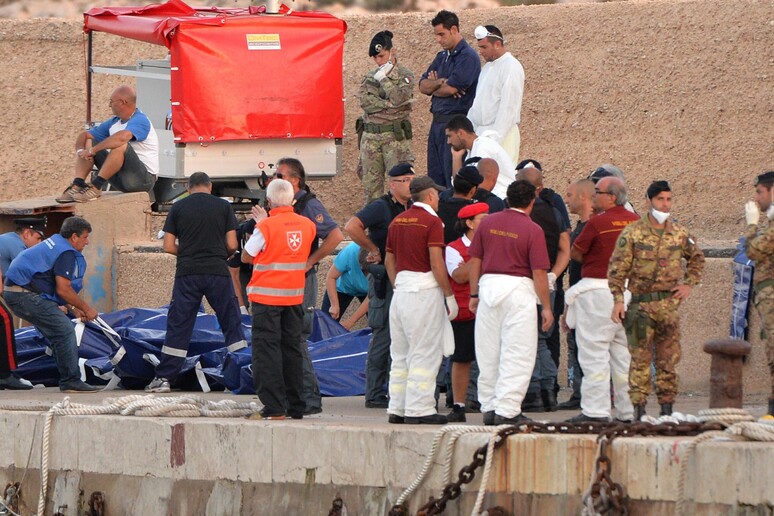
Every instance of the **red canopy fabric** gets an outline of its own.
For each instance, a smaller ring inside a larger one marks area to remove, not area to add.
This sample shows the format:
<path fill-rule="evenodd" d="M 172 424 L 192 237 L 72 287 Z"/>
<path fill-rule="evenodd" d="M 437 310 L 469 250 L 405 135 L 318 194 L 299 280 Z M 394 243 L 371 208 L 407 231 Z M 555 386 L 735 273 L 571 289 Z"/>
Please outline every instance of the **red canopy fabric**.
<path fill-rule="evenodd" d="M 94 8 L 84 14 L 84 32 L 98 31 L 165 46 L 170 49 L 172 111 L 174 132 L 177 141 L 192 142 L 277 138 L 342 138 L 344 125 L 342 60 L 346 23 L 325 13 L 293 12 L 283 6 L 284 16 L 262 14 L 264 8 L 192 8 L 180 0 L 171 0 L 164 4 L 136 7 Z"/>

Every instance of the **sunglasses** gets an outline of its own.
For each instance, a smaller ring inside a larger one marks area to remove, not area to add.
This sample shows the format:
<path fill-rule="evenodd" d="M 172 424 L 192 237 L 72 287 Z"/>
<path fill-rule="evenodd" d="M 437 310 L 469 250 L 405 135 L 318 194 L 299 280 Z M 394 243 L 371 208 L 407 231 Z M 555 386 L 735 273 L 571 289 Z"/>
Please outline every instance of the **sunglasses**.
<path fill-rule="evenodd" d="M 478 26 L 474 31 L 474 37 L 478 40 L 485 39 L 483 38 L 492 37 L 504 41 L 503 37 L 492 33 L 484 26 Z"/>
<path fill-rule="evenodd" d="M 283 179 L 283 177 L 282 173 L 278 172 L 276 172 L 273 174 L 273 178 L 282 179 Z"/>

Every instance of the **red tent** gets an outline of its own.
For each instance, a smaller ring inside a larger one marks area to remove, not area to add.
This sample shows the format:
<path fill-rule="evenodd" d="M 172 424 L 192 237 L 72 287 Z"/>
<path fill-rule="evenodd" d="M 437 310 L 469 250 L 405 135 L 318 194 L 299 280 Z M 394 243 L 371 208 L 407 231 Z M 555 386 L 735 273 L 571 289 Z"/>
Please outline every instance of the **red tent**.
<path fill-rule="evenodd" d="M 84 14 L 84 32 L 98 31 L 165 46 L 170 50 L 171 97 L 175 139 L 180 142 L 197 142 L 278 138 L 342 138 L 344 125 L 342 60 L 346 23 L 330 15 L 316 12 L 293 12 L 284 7 L 279 15 L 267 15 L 263 7 L 235 8 L 192 8 L 180 0 L 171 0 L 167 3 L 142 7 L 93 8 Z"/>

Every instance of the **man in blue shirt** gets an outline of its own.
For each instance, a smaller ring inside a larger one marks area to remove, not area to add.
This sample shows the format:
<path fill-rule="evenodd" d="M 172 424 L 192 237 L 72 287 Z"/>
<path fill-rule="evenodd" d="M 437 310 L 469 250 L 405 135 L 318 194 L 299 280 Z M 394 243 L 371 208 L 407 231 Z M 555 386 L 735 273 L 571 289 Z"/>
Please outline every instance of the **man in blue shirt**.
<path fill-rule="evenodd" d="M 313 330 L 314 310 L 317 305 L 318 284 L 317 273 L 318 263 L 332 252 L 344 238 L 343 233 L 321 202 L 305 183 L 305 170 L 301 162 L 294 158 L 283 158 L 278 161 L 274 177 L 288 180 L 294 187 L 294 212 L 310 219 L 316 225 L 317 235 L 312 246 L 312 251 L 307 262 L 307 267 L 303 306 L 305 310 L 304 319 L 304 328 L 301 335 L 301 345 L 304 362 L 304 380 L 303 398 L 306 405 L 305 416 L 322 412 L 321 395 L 319 386 L 309 354 L 307 341 Z"/>
<path fill-rule="evenodd" d="M 2 273 L 8 270 L 13 259 L 26 249 L 35 245 L 41 241 L 44 236 L 46 217 L 17 218 L 13 221 L 16 225 L 16 231 L 0 235 L 0 389 L 21 390 L 32 389 L 32 385 L 29 381 L 18 379 L 10 373 L 17 368 L 16 346 L 12 313 L 3 299 Z"/>
<path fill-rule="evenodd" d="M 120 86 L 110 95 L 110 108 L 115 116 L 87 131 L 80 133 L 76 139 L 76 153 L 75 180 L 56 200 L 61 203 L 92 201 L 99 198 L 103 187 L 108 182 L 117 190 L 125 192 L 148 192 L 153 188 L 159 167 L 159 149 L 157 135 L 148 117 L 136 107 L 136 91 L 128 86 Z M 95 164 L 100 173 L 87 185 L 86 180 Z"/>
<path fill-rule="evenodd" d="M 82 382 L 78 362 L 77 341 L 72 321 L 59 307 L 64 307 L 75 316 L 85 321 L 90 321 L 98 318 L 98 312 L 77 295 L 82 287 L 87 264 L 81 252 L 88 244 L 92 227 L 84 218 L 73 216 L 64 221 L 59 232 L 41 243 L 22 252 L 11 264 L 5 276 L 4 297 L 9 306 L 17 316 L 33 324 L 43 336 L 49 340 L 60 378 L 59 383 L 62 392 L 92 392 L 100 389 Z"/>
<path fill-rule="evenodd" d="M 365 275 L 367 271 L 367 251 L 363 249 L 356 243 L 352 242 L 337 254 L 326 276 L 326 286 L 321 308 L 322 312 L 327 312 L 349 330 L 368 311 L 368 302 L 366 298 L 368 291 L 368 281 Z M 341 319 L 354 298 L 358 298 L 361 303 L 357 310 L 349 319 L 342 321 Z"/>
<path fill-rule="evenodd" d="M 419 89 L 425 95 L 432 96 L 431 107 L 433 118 L 428 137 L 427 158 L 428 174 L 438 185 L 451 187 L 452 167 L 451 149 L 446 140 L 445 125 L 456 114 L 466 115 L 474 100 L 481 66 L 478 54 L 464 39 L 460 33 L 458 15 L 443 9 L 431 20 L 436 40 L 442 48 L 420 80 Z"/>

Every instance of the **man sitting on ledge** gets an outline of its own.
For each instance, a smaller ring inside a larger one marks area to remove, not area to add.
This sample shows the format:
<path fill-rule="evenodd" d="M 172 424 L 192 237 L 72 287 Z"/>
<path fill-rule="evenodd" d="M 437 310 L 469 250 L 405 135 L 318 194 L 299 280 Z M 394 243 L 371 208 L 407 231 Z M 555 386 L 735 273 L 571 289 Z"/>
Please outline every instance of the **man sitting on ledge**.
<path fill-rule="evenodd" d="M 111 94 L 109 105 L 115 116 L 87 131 L 83 131 L 76 139 L 76 152 L 75 178 L 70 186 L 56 199 L 59 203 L 82 202 L 98 199 L 105 184 L 109 182 L 112 187 L 123 192 L 148 192 L 153 188 L 159 165 L 159 149 L 157 135 L 147 116 L 136 107 L 136 91 L 128 86 L 120 86 Z M 99 173 L 88 185 L 86 181 L 95 163 Z"/>

